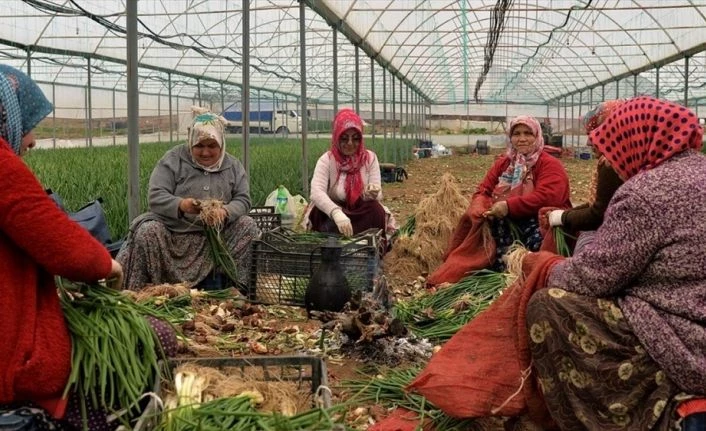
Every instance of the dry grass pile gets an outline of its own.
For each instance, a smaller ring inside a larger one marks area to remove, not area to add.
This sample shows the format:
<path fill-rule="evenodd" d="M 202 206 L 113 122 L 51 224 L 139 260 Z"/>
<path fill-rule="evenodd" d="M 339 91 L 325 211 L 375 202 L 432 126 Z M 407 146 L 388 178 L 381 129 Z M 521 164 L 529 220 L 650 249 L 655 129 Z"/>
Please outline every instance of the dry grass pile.
<path fill-rule="evenodd" d="M 285 381 L 285 375 L 277 376 L 280 367 L 267 367 L 267 380 L 265 380 L 265 373 L 261 367 L 231 367 L 217 368 L 200 366 L 194 363 L 183 363 L 174 370 L 174 375 L 183 372 L 190 372 L 205 379 L 202 394 L 204 401 L 218 398 L 233 397 L 243 394 L 259 394 L 257 408 L 261 412 L 275 412 L 290 416 L 310 410 L 312 406 L 312 395 L 309 391 L 311 386 L 304 381 L 301 385 L 295 381 Z M 164 391 L 169 393 L 174 390 L 168 386 Z"/>
<path fill-rule="evenodd" d="M 172 298 L 190 294 L 190 283 L 179 283 L 177 284 L 161 284 L 148 286 L 138 291 L 130 291 L 126 290 L 122 292 L 138 302 L 143 302 L 149 299 L 157 297 Z"/>
<path fill-rule="evenodd" d="M 462 194 L 457 181 L 452 174 L 446 173 L 442 177 L 440 187 L 435 193 L 424 198 L 418 205 L 414 212 L 415 226 L 413 235 L 400 235 L 394 244 L 392 250 L 385 258 L 385 265 L 391 275 L 407 280 L 415 278 L 421 274 L 427 274 L 440 265 L 450 237 L 469 204 L 467 198 Z"/>

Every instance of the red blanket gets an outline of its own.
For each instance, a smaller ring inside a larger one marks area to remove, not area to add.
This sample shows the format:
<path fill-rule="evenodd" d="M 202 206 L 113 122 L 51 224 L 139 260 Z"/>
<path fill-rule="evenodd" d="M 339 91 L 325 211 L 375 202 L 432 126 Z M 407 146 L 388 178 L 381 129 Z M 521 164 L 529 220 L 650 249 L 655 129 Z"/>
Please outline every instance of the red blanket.
<path fill-rule="evenodd" d="M 425 369 L 407 388 L 424 396 L 431 403 L 452 417 L 465 418 L 492 416 L 515 416 L 527 414 L 537 423 L 550 427 L 552 422 L 533 376 L 526 324 L 526 310 L 529 299 L 536 290 L 544 287 L 551 268 L 562 257 L 546 252 L 530 254 L 532 263 L 526 271 L 525 281 L 513 284 L 486 310 L 471 321 L 449 340 L 438 353 L 434 355 Z"/>

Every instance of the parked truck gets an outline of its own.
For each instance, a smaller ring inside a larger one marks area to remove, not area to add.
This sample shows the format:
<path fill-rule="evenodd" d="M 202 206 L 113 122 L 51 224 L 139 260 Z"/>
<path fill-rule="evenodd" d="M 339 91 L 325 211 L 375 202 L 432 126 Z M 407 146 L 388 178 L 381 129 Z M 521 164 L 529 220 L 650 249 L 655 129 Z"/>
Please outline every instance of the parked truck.
<path fill-rule="evenodd" d="M 250 101 L 249 124 L 251 133 L 277 133 L 285 136 L 291 133 L 299 133 L 301 130 L 301 119 L 297 111 L 291 110 L 271 100 Z M 240 102 L 236 102 L 227 107 L 221 115 L 228 121 L 226 128 L 230 133 L 241 133 L 243 116 Z"/>

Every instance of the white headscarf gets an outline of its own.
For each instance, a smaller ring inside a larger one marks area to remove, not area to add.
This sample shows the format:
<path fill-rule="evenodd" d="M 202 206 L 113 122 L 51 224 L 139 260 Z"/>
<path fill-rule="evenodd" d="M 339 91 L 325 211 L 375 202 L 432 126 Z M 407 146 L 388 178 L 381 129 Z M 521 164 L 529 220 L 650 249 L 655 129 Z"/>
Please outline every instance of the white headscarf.
<path fill-rule="evenodd" d="M 188 147 L 191 154 L 192 147 L 206 139 L 212 139 L 217 142 L 221 150 L 220 156 L 217 162 L 210 166 L 204 166 L 200 164 L 192 157 L 193 162 L 200 167 L 209 172 L 214 172 L 220 169 L 226 153 L 225 126 L 226 122 L 222 117 L 210 112 L 203 108 L 195 107 L 191 109 L 196 115 L 189 130 Z"/>

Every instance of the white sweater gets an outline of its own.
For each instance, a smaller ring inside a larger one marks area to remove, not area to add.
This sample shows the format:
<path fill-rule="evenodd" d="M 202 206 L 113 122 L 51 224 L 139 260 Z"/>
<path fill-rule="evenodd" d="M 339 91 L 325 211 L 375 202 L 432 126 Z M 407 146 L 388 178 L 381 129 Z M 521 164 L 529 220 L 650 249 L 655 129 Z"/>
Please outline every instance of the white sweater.
<path fill-rule="evenodd" d="M 340 176 L 336 182 L 337 171 L 336 162 L 329 150 L 318 159 L 311 182 L 310 193 L 310 201 L 320 210 L 329 216 L 334 209 L 345 205 L 345 180 L 347 176 L 346 172 L 341 172 Z M 379 163 L 376 154 L 370 150 L 366 150 L 369 155 L 369 163 L 361 169 L 364 190 L 368 184 L 376 184 L 381 187 L 381 177 Z M 378 192 L 377 200 L 382 200 L 382 192 Z"/>

